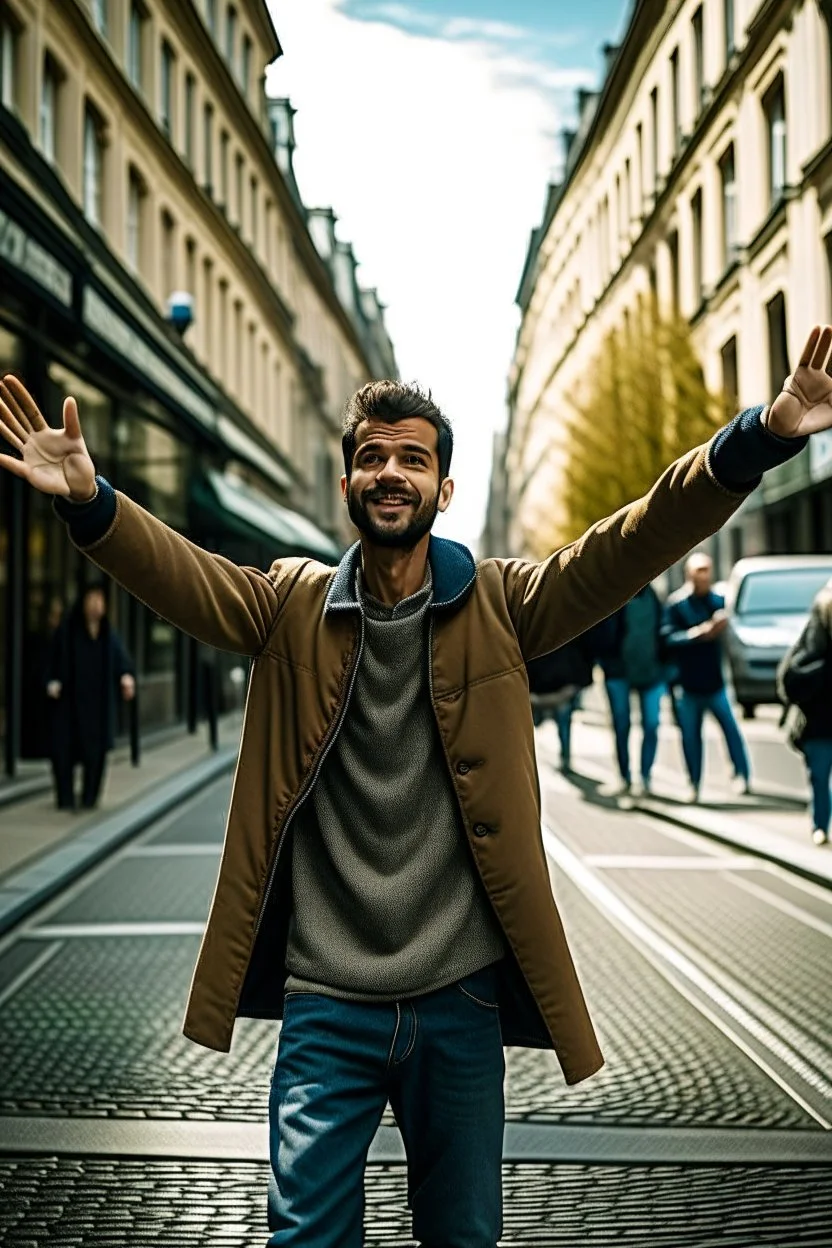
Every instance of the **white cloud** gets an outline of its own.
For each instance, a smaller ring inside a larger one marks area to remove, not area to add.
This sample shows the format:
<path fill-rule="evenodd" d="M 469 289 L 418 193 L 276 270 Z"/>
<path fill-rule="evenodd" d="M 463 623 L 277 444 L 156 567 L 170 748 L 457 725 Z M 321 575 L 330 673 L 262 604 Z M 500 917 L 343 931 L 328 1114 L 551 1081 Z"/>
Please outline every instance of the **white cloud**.
<path fill-rule="evenodd" d="M 506 377 L 518 319 L 513 303 L 530 230 L 540 219 L 547 181 L 555 154 L 551 135 L 560 122 L 552 92 L 593 82 L 593 72 L 561 72 L 524 54 L 510 29 L 503 34 L 474 25 L 452 37 L 415 33 L 384 21 L 360 21 L 343 13 L 337 0 L 270 0 L 285 54 L 269 73 L 269 91 L 290 96 L 296 108 L 296 171 L 305 203 L 333 206 L 339 219 L 339 236 L 352 241 L 361 266 L 359 280 L 379 288 L 403 377 L 426 384 L 454 422 L 456 497 L 438 531 L 474 545 L 481 530 L 487 493 L 493 431 L 504 423 Z M 386 17 L 412 18 L 414 11 L 403 5 L 386 5 Z"/>

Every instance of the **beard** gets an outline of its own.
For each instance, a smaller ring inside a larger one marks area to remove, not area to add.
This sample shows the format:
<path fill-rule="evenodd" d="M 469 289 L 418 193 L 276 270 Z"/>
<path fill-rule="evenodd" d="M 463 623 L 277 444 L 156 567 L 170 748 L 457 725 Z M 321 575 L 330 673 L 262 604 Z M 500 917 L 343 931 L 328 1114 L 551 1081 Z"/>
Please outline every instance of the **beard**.
<path fill-rule="evenodd" d="M 373 518 L 368 509 L 368 503 L 381 501 L 386 497 L 407 497 L 408 501 L 418 503 L 418 497 L 407 491 L 380 490 L 375 488 L 366 491 L 360 496 L 350 489 L 347 496 L 348 510 L 351 520 L 360 533 L 368 538 L 376 545 L 390 549 L 412 549 L 431 530 L 438 511 L 439 493 L 413 510 L 406 524 L 401 524 L 401 517 L 388 521 L 379 521 Z"/>

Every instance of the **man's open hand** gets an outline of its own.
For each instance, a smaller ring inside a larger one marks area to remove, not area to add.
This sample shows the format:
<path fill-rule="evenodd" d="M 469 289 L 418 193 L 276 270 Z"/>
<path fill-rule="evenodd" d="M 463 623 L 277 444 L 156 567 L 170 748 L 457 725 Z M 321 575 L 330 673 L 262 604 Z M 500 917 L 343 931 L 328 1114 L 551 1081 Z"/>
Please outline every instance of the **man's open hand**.
<path fill-rule="evenodd" d="M 22 455 L 21 459 L 8 455 L 0 455 L 0 464 L 44 493 L 63 496 L 79 502 L 92 498 L 95 493 L 95 468 L 82 437 L 76 402 L 71 396 L 65 400 L 63 408 L 63 429 L 53 429 L 48 425 L 29 392 L 17 378 L 8 374 L 0 384 L 0 435 Z"/>
<path fill-rule="evenodd" d="M 771 405 L 767 416 L 766 425 L 771 432 L 785 438 L 797 437 L 832 428 L 832 376 L 829 371 L 832 361 L 827 359 L 832 345 L 832 326 L 816 326 L 809 335 L 797 368 L 785 381 L 783 389 Z"/>

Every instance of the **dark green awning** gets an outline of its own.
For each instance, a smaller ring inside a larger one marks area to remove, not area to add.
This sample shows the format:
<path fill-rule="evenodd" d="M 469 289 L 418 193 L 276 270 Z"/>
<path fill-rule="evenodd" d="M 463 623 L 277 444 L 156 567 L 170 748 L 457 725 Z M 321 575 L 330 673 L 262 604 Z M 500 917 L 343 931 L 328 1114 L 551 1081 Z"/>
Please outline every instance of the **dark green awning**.
<path fill-rule="evenodd" d="M 277 548 L 276 554 L 309 554 L 328 563 L 338 562 L 341 552 L 333 540 L 312 522 L 300 514 L 282 506 L 252 486 L 211 469 L 202 476 L 195 478 L 192 487 L 192 495 L 197 506 L 218 513 L 228 529 L 242 536 L 254 538 Z"/>

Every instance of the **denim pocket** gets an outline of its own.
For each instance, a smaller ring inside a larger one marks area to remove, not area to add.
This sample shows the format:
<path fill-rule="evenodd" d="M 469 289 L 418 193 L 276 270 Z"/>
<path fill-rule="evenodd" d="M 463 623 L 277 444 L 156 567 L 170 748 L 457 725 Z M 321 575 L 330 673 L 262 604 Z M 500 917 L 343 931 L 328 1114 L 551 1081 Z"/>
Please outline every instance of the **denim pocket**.
<path fill-rule="evenodd" d="M 496 999 L 497 993 L 495 972 L 492 966 L 487 966 L 461 978 L 455 985 L 458 991 L 465 997 L 477 1005 L 496 1012 L 499 1007 Z"/>

